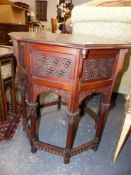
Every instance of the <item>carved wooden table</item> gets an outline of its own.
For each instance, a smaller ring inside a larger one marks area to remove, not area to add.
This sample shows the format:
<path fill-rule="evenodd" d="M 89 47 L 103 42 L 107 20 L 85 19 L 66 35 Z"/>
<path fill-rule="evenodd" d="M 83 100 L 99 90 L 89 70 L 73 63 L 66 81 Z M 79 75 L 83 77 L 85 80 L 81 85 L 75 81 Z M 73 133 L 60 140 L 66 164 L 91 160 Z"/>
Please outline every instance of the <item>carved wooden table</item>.
<path fill-rule="evenodd" d="M 40 33 L 30 33 L 14 32 L 16 33 L 9 33 L 13 41 L 14 53 L 17 59 L 19 76 L 19 85 L 22 98 L 22 102 L 24 122 L 24 128 L 26 131 L 30 141 L 32 149 L 32 152 L 36 152 L 38 148 L 64 157 L 64 163 L 69 163 L 71 157 L 84 151 L 90 149 L 97 150 L 98 146 L 100 142 L 105 123 L 107 110 L 109 107 L 113 87 L 117 74 L 122 68 L 124 57 L 130 46 L 130 44 L 118 41 L 108 40 L 108 41 L 97 38 L 95 38 L 84 36 L 62 34 Z M 37 98 L 39 94 L 50 92 L 54 92 L 63 98 L 67 102 L 68 129 L 65 149 L 56 146 L 39 141 L 36 128 L 36 115 L 39 107 Z M 76 121 L 79 115 L 80 107 L 86 97 L 94 93 L 101 93 L 101 100 L 96 120 L 96 133 L 94 139 L 91 141 L 74 148 L 73 145 L 77 129 L 76 125 Z M 30 115 L 27 117 L 26 110 L 26 104 L 30 109 Z M 26 97 L 26 92 L 27 94 L 27 100 Z"/>

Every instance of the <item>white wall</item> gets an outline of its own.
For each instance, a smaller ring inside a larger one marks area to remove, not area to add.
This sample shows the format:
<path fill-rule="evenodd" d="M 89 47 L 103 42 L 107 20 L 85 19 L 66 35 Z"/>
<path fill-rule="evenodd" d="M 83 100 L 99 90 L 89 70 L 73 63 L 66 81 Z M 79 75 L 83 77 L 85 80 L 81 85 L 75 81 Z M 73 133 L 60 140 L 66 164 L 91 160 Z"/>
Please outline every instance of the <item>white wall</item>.
<path fill-rule="evenodd" d="M 48 26 L 50 26 L 50 18 L 53 18 L 51 17 L 56 18 L 57 14 L 57 4 L 58 0 L 48 0 L 47 14 L 47 21 L 48 19 L 47 23 L 44 23 Z"/>

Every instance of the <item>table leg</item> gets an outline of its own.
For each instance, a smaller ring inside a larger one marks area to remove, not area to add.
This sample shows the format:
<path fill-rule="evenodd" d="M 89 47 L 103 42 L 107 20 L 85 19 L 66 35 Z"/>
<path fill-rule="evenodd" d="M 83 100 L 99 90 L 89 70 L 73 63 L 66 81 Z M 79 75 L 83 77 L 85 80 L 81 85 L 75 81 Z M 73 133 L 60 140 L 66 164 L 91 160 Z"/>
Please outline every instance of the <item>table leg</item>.
<path fill-rule="evenodd" d="M 61 96 L 58 96 L 57 109 L 60 110 L 61 108 L 62 99 Z"/>
<path fill-rule="evenodd" d="M 29 114 L 30 112 L 29 117 L 31 121 L 31 136 L 30 140 L 31 146 L 31 150 L 34 154 L 37 150 L 38 149 L 34 146 L 35 142 L 36 140 L 37 142 L 36 129 L 36 123 L 37 109 L 38 104 L 36 103 L 28 103 L 28 106 L 30 111 Z"/>
<path fill-rule="evenodd" d="M 12 82 L 11 95 L 12 109 L 13 114 L 16 114 L 16 96 L 15 91 L 16 93 L 14 80 L 13 78 Z"/>
<path fill-rule="evenodd" d="M 74 113 L 72 113 L 68 111 L 68 128 L 67 135 L 66 146 L 65 150 L 64 163 L 67 164 L 70 162 L 71 153 L 71 149 L 72 150 L 75 138 L 78 126 L 79 121 L 78 123 L 77 120 L 79 114 L 79 111 L 78 111 Z"/>
<path fill-rule="evenodd" d="M 25 86 L 23 85 L 21 85 L 22 83 L 18 86 L 18 88 L 20 92 L 21 97 L 21 101 L 22 105 L 21 103 L 22 107 L 22 111 L 23 123 L 23 130 L 25 130 L 27 122 L 26 115 L 26 106 L 25 99 L 26 101 L 25 96 Z"/>
<path fill-rule="evenodd" d="M 82 102 L 80 106 L 80 116 L 84 116 L 85 112 L 86 102 L 86 97 Z"/>
<path fill-rule="evenodd" d="M 104 128 L 106 121 L 106 115 L 110 105 L 110 103 L 109 105 L 110 99 L 107 93 L 106 95 L 104 94 L 102 94 L 100 105 L 98 113 L 98 119 L 96 127 L 96 133 L 95 137 L 98 138 L 99 141 L 96 147 L 92 149 L 95 151 L 97 150 L 100 142 L 101 138 Z"/>
<path fill-rule="evenodd" d="M 36 111 L 37 109 L 36 122 L 36 132 L 37 140 L 39 140 L 39 131 L 41 118 L 41 110 L 40 112 L 41 108 L 40 99 L 40 95 L 38 95 L 37 98 L 37 105 L 38 103 L 37 107 Z"/>

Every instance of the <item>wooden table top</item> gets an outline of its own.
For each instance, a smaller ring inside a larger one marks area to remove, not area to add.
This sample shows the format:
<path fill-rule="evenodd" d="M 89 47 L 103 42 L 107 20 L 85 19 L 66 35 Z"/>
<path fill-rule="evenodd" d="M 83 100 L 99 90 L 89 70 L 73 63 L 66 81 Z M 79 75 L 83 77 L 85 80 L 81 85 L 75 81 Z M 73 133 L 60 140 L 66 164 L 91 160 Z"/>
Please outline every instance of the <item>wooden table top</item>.
<path fill-rule="evenodd" d="M 80 35 L 72 34 L 51 33 L 47 32 L 13 32 L 8 34 L 12 37 L 10 38 L 12 38 L 19 41 L 24 41 L 33 43 L 37 43 L 46 44 L 63 46 L 79 48 L 95 48 L 93 47 L 100 48 L 131 48 L 131 43 L 127 42 L 128 41 L 114 40 L 108 39 L 95 37 L 91 36 Z"/>

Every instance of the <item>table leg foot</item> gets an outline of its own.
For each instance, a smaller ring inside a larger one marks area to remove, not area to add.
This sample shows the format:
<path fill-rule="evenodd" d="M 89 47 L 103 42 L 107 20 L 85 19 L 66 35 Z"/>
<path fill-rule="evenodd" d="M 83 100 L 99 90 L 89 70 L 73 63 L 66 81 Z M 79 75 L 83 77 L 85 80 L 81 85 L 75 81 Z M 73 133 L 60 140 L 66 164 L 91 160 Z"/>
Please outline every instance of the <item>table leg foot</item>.
<path fill-rule="evenodd" d="M 32 153 L 36 153 L 37 152 L 37 148 L 33 147 L 32 146 L 31 151 Z"/>
<path fill-rule="evenodd" d="M 97 137 L 94 138 L 94 139 L 96 143 L 97 144 L 93 145 L 93 147 L 91 149 L 96 152 L 98 149 L 100 143 L 100 139 Z"/>
<path fill-rule="evenodd" d="M 92 150 L 96 152 L 98 150 L 98 146 L 100 145 L 97 145 L 93 147 Z"/>
<path fill-rule="evenodd" d="M 69 164 L 70 162 L 70 157 L 69 156 L 65 156 L 64 159 L 64 164 Z"/>

